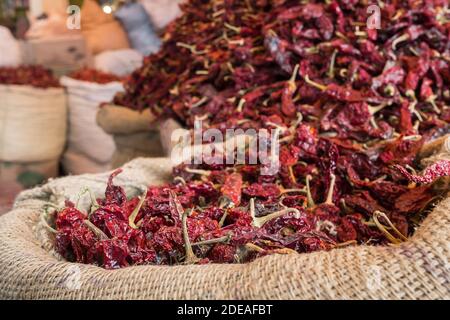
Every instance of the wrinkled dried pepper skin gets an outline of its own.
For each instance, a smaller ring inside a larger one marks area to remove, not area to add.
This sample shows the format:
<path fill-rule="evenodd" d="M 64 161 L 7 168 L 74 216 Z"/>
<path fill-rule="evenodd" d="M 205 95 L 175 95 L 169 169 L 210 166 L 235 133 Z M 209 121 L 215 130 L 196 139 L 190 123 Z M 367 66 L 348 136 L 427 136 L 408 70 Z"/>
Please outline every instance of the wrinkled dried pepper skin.
<path fill-rule="evenodd" d="M 118 76 L 104 72 L 94 69 L 87 68 L 83 68 L 79 70 L 77 70 L 69 74 L 69 77 L 77 80 L 96 83 L 101 84 L 105 84 L 113 82 L 120 82 L 124 80 L 124 79 Z"/>
<path fill-rule="evenodd" d="M 0 67 L 0 84 L 11 85 L 29 85 L 34 87 L 43 89 L 60 87 L 58 79 L 54 76 L 50 70 L 40 66 L 21 66 L 17 67 Z"/>
<path fill-rule="evenodd" d="M 416 156 L 425 143 L 449 133 L 450 75 L 449 63 L 450 15 L 443 9 L 447 1 L 384 1 L 380 29 L 367 29 L 367 5 L 379 3 L 343 0 L 298 2 L 281 0 L 212 2 L 192 0 L 182 5 L 185 14 L 167 28 L 162 51 L 145 59 L 143 67 L 132 74 L 126 84 L 126 92 L 116 96 L 113 102 L 139 110 L 149 108 L 157 114 L 174 117 L 191 129 L 197 117 L 203 119 L 207 127 L 224 131 L 229 128 L 281 130 L 280 171 L 270 175 L 260 175 L 264 165 L 183 165 L 173 169 L 174 182 L 164 186 L 149 186 L 146 198 L 135 219 L 137 230 L 129 225 L 129 219 L 140 199 L 128 199 L 123 189 L 112 182 L 118 171 L 111 176 L 104 199 L 99 199 L 99 207 L 89 216 L 69 205 L 57 214 L 57 249 L 67 260 L 94 264 L 110 269 L 143 264 L 174 265 L 186 262 L 190 243 L 189 260 L 201 263 L 243 263 L 274 253 L 304 253 L 356 244 L 383 245 L 401 242 L 415 230 L 416 222 L 412 217 L 425 217 L 433 201 L 443 193 L 432 184 L 440 177 L 449 176 L 449 163 L 440 162 L 422 171 Z M 84 219 L 89 219 L 101 232 L 85 227 Z"/>

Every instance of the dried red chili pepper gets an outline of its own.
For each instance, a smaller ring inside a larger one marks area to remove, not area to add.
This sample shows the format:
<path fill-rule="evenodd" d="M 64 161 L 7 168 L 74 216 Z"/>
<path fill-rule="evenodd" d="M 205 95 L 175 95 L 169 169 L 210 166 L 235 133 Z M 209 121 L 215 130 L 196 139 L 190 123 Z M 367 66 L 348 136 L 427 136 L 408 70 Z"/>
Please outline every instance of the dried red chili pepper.
<path fill-rule="evenodd" d="M 431 165 L 425 169 L 422 175 L 415 175 L 410 173 L 403 167 L 399 165 L 393 166 L 398 170 L 409 180 L 421 184 L 428 184 L 432 183 L 437 179 L 441 177 L 445 177 L 450 176 L 450 161 L 446 160 L 441 160 Z"/>
<path fill-rule="evenodd" d="M 243 183 L 241 174 L 237 173 L 234 173 L 227 176 L 221 190 L 223 196 L 227 197 L 233 204 L 235 206 L 239 206 L 241 202 L 241 193 L 242 185 Z"/>
<path fill-rule="evenodd" d="M 124 79 L 118 76 L 109 73 L 103 72 L 99 70 L 87 68 L 84 68 L 73 72 L 69 74 L 69 77 L 77 80 L 89 82 L 92 82 L 100 84 L 105 84 L 113 82 L 120 82 L 124 80 Z"/>
<path fill-rule="evenodd" d="M 28 85 L 39 88 L 47 88 L 60 87 L 58 79 L 54 77 L 51 71 L 40 66 L 20 66 L 15 68 L 11 67 L 0 67 L 0 84 L 11 85 Z"/>
<path fill-rule="evenodd" d="M 450 85 L 447 42 L 450 32 L 442 17 L 442 1 L 386 2 L 381 8 L 381 29 L 366 29 L 367 5 L 378 4 L 375 0 L 365 3 L 355 0 L 299 3 L 294 1 L 228 1 L 221 3 L 199 0 L 192 0 L 183 5 L 184 14 L 167 28 L 162 51 L 145 59 L 144 65 L 127 79 L 125 93 L 117 95 L 114 102 L 135 109 L 151 108 L 154 113 L 177 118 L 190 129 L 200 117 L 208 127 L 225 131 L 230 128 L 280 130 L 280 171 L 267 176 L 262 176 L 263 163 L 234 166 L 218 164 L 183 165 L 173 169 L 175 182 L 161 187 L 149 186 L 146 196 L 128 200 L 123 189 L 113 185 L 114 173 L 109 181 L 105 196 L 90 215 L 75 211 L 74 205 L 68 205 L 57 224 L 57 251 L 71 261 L 92 263 L 111 268 L 137 264 L 244 263 L 265 255 L 309 252 L 356 244 L 380 245 L 405 241 L 413 231 L 416 223 L 412 216 L 425 217 L 428 207 L 441 193 L 430 184 L 438 177 L 448 175 L 446 164 L 441 163 L 425 170 L 423 177 L 415 175 L 420 169 L 415 157 L 425 143 L 448 133 L 450 93 L 445 88 Z M 88 215 L 93 226 L 85 223 Z M 417 186 L 408 179 L 426 185 Z"/>

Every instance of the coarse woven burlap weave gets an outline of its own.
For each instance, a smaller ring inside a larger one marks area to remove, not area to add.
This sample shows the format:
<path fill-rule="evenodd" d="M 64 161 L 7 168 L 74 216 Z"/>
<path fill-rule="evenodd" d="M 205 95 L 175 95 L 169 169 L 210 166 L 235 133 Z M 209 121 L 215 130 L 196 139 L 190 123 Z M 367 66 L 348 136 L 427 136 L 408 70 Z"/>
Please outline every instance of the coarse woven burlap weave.
<path fill-rule="evenodd" d="M 97 124 L 102 128 L 104 132 L 112 136 L 115 144 L 115 151 L 110 162 L 111 168 L 117 168 L 134 159 L 140 157 L 147 157 L 152 158 L 165 156 L 159 133 L 159 121 L 156 121 L 156 117 L 147 109 L 141 112 L 124 107 L 115 105 L 103 105 L 97 113 Z"/>
<path fill-rule="evenodd" d="M 73 201 L 81 188 L 89 186 L 98 197 L 104 192 L 108 174 L 64 178 L 52 181 L 46 185 L 23 193 L 18 197 L 13 211 L 0 218 L 0 298 L 5 299 L 450 299 L 450 197 L 443 200 L 433 211 L 409 241 L 395 246 L 380 247 L 358 246 L 308 254 L 269 256 L 244 265 L 216 265 L 167 267 L 161 266 L 141 266 L 109 271 L 93 266 L 63 262 L 52 250 L 54 242 L 39 220 L 40 212 L 48 202 L 59 205 L 67 198 Z M 138 194 L 144 185 L 163 183 L 170 177 L 171 165 L 168 159 L 137 159 L 125 166 L 124 171 L 115 182 L 124 186 L 129 194 Z M 82 204 L 88 206 L 88 196 Z"/>

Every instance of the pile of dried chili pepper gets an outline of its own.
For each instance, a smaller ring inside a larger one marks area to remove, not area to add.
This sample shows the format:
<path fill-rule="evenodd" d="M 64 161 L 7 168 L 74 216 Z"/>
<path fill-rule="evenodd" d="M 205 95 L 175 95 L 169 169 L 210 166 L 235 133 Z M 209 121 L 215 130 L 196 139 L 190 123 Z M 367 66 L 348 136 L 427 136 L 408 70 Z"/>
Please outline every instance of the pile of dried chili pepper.
<path fill-rule="evenodd" d="M 20 66 L 18 67 L 0 67 L 0 84 L 9 85 L 29 85 L 38 88 L 46 88 L 59 87 L 60 85 L 58 80 L 49 69 L 47 69 L 41 66 Z"/>
<path fill-rule="evenodd" d="M 113 82 L 121 82 L 125 79 L 124 78 L 108 73 L 99 70 L 88 68 L 84 68 L 73 72 L 68 76 L 71 78 L 82 81 L 98 83 L 99 84 L 105 84 Z"/>
<path fill-rule="evenodd" d="M 115 171 L 111 176 L 103 199 L 96 199 L 91 195 L 92 206 L 87 212 L 80 210 L 76 204 L 67 202 L 65 208 L 56 213 L 55 226 L 49 227 L 56 235 L 56 250 L 68 261 L 98 265 L 107 269 L 115 269 L 135 265 L 161 265 L 227 263 L 245 263 L 266 255 L 305 253 L 356 245 L 371 245 L 398 244 L 407 240 L 432 206 L 448 191 L 448 185 L 442 190 L 430 184 L 441 177 L 450 175 L 450 161 L 442 161 L 426 170 L 423 176 L 413 175 L 401 168 L 384 166 L 381 158 L 372 164 L 366 153 L 337 146 L 328 140 L 319 138 L 315 146 L 301 143 L 298 136 L 295 143 L 282 150 L 282 160 L 288 168 L 273 176 L 259 176 L 260 165 L 233 166 L 205 165 L 195 167 L 182 165 L 174 169 L 174 181 L 169 185 L 148 187 L 141 197 L 128 198 L 123 188 L 114 184 L 114 179 L 122 170 Z M 378 156 L 410 145 L 409 140 L 400 140 L 371 151 Z"/>
<path fill-rule="evenodd" d="M 162 50 L 146 59 L 144 66 L 133 74 L 126 84 L 127 92 L 116 96 L 114 103 L 137 109 L 150 108 L 155 112 L 175 117 L 188 127 L 192 127 L 196 119 L 201 119 L 206 128 L 231 129 L 263 128 L 280 133 L 280 170 L 272 175 L 261 175 L 265 165 L 232 165 L 212 164 L 184 165 L 174 168 L 174 183 L 159 187 L 150 186 L 142 198 L 127 199 L 123 189 L 113 184 L 112 175 L 104 199 L 94 200 L 91 212 L 80 212 L 72 203 L 56 214 L 57 250 L 69 260 L 112 268 L 143 264 L 242 263 L 270 254 L 292 254 L 325 250 L 351 245 L 380 245 L 405 242 L 429 211 L 448 191 L 448 178 L 441 184 L 432 183 L 442 177 L 450 175 L 450 161 L 443 160 L 427 168 L 421 168 L 416 157 L 423 144 L 450 133 L 450 12 L 447 1 L 357 1 L 343 0 L 298 2 L 285 0 L 213 1 L 192 0 L 183 6 L 184 14 L 167 29 Z M 368 6 L 372 4 L 380 6 L 380 29 L 367 29 Z"/>

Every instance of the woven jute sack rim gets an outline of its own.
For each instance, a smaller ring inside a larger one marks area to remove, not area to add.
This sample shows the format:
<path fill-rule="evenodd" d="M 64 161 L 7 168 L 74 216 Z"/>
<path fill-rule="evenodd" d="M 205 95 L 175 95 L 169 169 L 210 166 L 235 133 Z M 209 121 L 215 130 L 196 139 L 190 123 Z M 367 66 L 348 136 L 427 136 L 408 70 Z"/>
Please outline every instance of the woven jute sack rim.
<path fill-rule="evenodd" d="M 156 131 L 158 130 L 159 122 L 154 114 L 148 109 L 141 111 L 135 110 L 118 105 L 108 104 L 104 104 L 99 110 L 97 114 L 97 124 L 107 133 L 114 135 L 118 134 L 120 135 Z"/>
<path fill-rule="evenodd" d="M 51 94 L 58 95 L 64 94 L 64 89 L 60 87 L 41 88 L 28 85 L 7 85 L 4 84 L 0 85 L 0 90 L 4 90 L 5 92 L 12 91 L 16 92 L 20 94 L 33 95 L 37 96 L 42 95 L 47 95 Z"/>
<path fill-rule="evenodd" d="M 63 178 L 51 181 L 46 185 L 23 193 L 17 198 L 14 210 L 0 218 L 0 298 L 7 299 L 450 299 L 450 198 L 446 198 L 436 207 L 409 241 L 395 246 L 375 247 L 365 246 L 341 248 L 326 252 L 292 255 L 273 255 L 242 265 L 162 266 L 137 266 L 114 271 L 108 271 L 92 265 L 83 265 L 65 262 L 53 251 L 53 241 L 40 222 L 40 211 L 49 203 L 61 206 L 65 199 L 74 200 L 80 187 L 89 187 L 99 197 L 104 191 L 109 174 L 102 174 Z M 169 159 L 138 159 L 124 166 L 124 171 L 117 179 L 116 183 L 124 186 L 129 194 L 137 194 L 147 183 L 160 184 L 170 178 L 171 166 Z"/>

